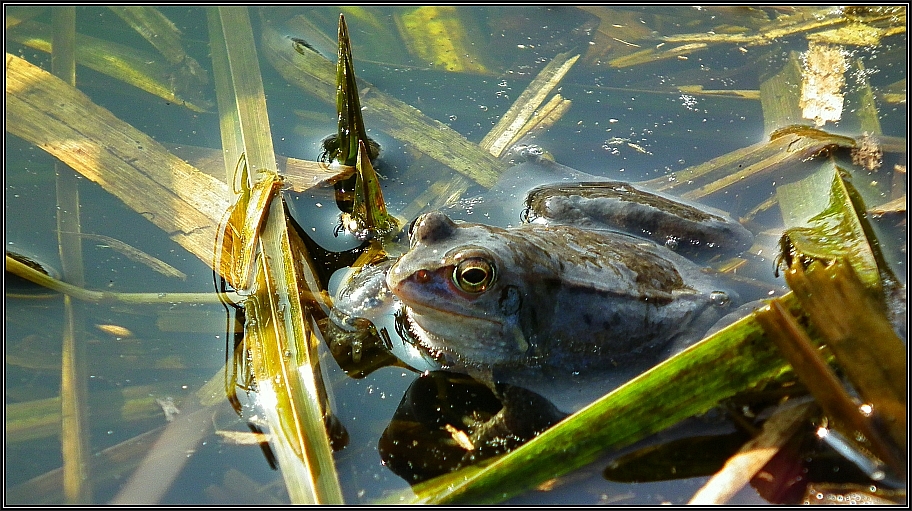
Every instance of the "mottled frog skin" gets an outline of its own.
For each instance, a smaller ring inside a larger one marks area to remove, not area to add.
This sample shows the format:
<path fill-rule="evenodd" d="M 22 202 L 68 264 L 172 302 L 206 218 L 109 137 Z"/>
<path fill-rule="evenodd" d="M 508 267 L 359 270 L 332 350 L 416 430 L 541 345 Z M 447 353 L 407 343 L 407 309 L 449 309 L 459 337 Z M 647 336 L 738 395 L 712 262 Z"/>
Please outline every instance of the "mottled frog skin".
<path fill-rule="evenodd" d="M 655 360 L 668 346 L 698 338 L 726 312 L 734 295 L 718 286 L 717 279 L 688 259 L 651 240 L 605 229 L 580 228 L 572 225 L 528 223 L 509 228 L 454 222 L 441 212 L 430 212 L 417 219 L 410 234 L 410 248 L 387 272 L 387 286 L 403 302 L 411 331 L 427 349 L 442 356 L 452 368 L 478 373 L 509 370 L 547 369 L 553 374 L 575 375 L 592 370 Z"/>

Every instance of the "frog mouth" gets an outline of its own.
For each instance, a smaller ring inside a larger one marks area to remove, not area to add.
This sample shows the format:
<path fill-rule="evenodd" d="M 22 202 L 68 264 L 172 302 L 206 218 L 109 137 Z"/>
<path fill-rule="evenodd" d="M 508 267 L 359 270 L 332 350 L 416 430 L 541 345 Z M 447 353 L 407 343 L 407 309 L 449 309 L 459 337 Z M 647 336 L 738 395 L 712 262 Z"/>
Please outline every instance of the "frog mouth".
<path fill-rule="evenodd" d="M 446 320 L 451 319 L 458 322 L 463 320 L 475 322 L 480 321 L 500 326 L 502 323 L 494 318 L 462 313 L 452 308 L 444 309 L 425 304 L 414 304 L 406 302 L 404 298 L 403 300 L 409 312 L 408 316 L 415 321 L 419 318 L 424 318 L 433 315 L 442 316 Z"/>

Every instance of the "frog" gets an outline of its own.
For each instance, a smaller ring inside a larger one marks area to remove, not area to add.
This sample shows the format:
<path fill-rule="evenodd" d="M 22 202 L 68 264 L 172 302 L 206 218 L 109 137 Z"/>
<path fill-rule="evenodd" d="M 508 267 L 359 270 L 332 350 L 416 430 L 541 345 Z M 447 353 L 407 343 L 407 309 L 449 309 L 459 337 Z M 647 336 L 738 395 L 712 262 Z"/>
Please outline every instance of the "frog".
<path fill-rule="evenodd" d="M 720 249 L 735 253 L 750 246 L 753 236 L 746 228 L 719 210 L 653 192 L 630 183 L 609 180 L 587 181 L 577 173 L 572 179 L 538 186 L 527 193 L 521 223 L 505 227 L 452 219 L 443 211 L 430 211 L 415 219 L 409 231 L 409 249 L 387 267 L 385 287 L 401 304 L 406 327 L 422 348 L 436 357 L 445 369 L 468 374 L 491 384 L 519 385 L 546 394 L 555 387 L 571 387 L 590 376 L 598 379 L 597 396 L 700 339 L 743 301 L 725 275 L 709 270 L 700 258 L 699 247 L 717 255 Z M 559 401 L 572 411 L 584 405 L 588 397 L 571 402 L 562 396 Z M 539 168 L 558 164 L 538 161 Z"/>
<path fill-rule="evenodd" d="M 422 366 L 424 373 L 437 370 L 467 375 L 489 387 L 504 406 L 495 417 L 470 428 L 476 444 L 511 436 L 515 446 L 692 343 L 730 319 L 743 299 L 726 277 L 705 267 L 705 251 L 713 257 L 749 247 L 754 236 L 722 211 L 644 189 L 641 185 L 590 176 L 545 159 L 520 163 L 515 170 L 537 172 L 541 181 L 554 180 L 525 191 L 519 223 L 503 225 L 474 221 L 463 211 L 442 209 L 424 213 L 410 225 L 408 248 L 400 255 L 358 273 L 336 301 L 347 317 L 364 316 L 375 322 L 395 309 L 395 330 L 412 341 L 426 361 L 433 358 L 437 367 Z M 494 208 L 516 203 L 517 189 L 511 184 L 494 190 Z M 475 218 L 489 218 L 476 209 Z"/>

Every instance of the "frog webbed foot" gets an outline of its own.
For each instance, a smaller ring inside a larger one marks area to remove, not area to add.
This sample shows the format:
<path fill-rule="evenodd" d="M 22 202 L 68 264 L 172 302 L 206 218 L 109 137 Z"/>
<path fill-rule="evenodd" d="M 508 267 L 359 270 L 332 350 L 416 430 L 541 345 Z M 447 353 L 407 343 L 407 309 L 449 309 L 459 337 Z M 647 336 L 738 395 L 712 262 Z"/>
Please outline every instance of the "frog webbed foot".
<path fill-rule="evenodd" d="M 471 429 L 472 433 L 471 438 L 475 448 L 475 457 L 484 458 L 512 450 L 541 433 L 563 419 L 567 414 L 559 410 L 549 400 L 530 390 L 507 384 L 497 384 L 496 393 L 503 405 L 500 411 L 485 421 L 476 423 Z"/>

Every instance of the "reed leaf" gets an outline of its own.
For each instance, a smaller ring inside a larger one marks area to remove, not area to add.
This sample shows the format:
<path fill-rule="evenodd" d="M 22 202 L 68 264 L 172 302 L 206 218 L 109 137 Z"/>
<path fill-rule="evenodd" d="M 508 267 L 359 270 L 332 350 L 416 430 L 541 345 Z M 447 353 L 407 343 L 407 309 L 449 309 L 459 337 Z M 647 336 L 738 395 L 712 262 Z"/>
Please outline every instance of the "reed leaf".
<path fill-rule="evenodd" d="M 707 411 L 722 400 L 762 385 L 784 372 L 787 366 L 775 347 L 769 344 L 753 316 L 748 316 L 653 368 L 563 421 L 522 446 L 482 468 L 473 467 L 414 486 L 417 501 L 425 503 L 492 503 L 501 502 L 530 489 L 547 480 L 570 472 L 594 461 L 603 453 L 622 447 L 668 427 L 688 417 Z M 797 305 L 793 295 L 787 294 L 781 300 L 792 308 Z"/>
<path fill-rule="evenodd" d="M 373 117 L 372 121 L 387 133 L 443 164 L 487 187 L 493 186 L 506 165 L 441 122 L 429 118 L 413 107 L 379 91 L 369 83 L 359 80 L 360 98 L 361 104 Z M 335 104 L 336 74 L 334 66 L 315 51 L 296 51 L 293 41 L 283 33 L 296 33 L 296 19 L 289 21 L 289 28 L 280 30 L 273 20 L 265 20 L 263 26 L 263 45 L 265 57 L 288 82 L 330 104 Z"/>
<path fill-rule="evenodd" d="M 248 316 L 247 341 L 252 353 L 258 393 L 263 411 L 272 427 L 272 441 L 292 503 L 342 503 L 342 495 L 322 415 L 328 411 L 318 389 L 322 384 L 316 364 L 316 337 L 307 320 L 300 299 L 299 282 L 314 282 L 297 276 L 298 267 L 293 258 L 283 203 L 274 199 L 267 210 L 258 246 L 261 253 L 255 271 L 256 284 L 244 306 Z M 227 63 L 215 67 L 218 91 L 233 91 L 234 102 L 220 97 L 219 106 L 234 104 L 235 112 L 223 112 L 221 129 L 225 132 L 240 134 L 241 146 L 232 148 L 244 152 L 249 170 L 247 186 L 254 187 L 257 182 L 270 182 L 278 175 L 263 87 L 247 7 L 214 7 L 209 10 L 211 44 L 224 46 Z M 229 154 L 226 159 L 240 158 L 240 154 Z"/>
<path fill-rule="evenodd" d="M 197 61 L 187 54 L 181 41 L 181 32 L 157 7 L 133 5 L 134 6 L 108 6 L 111 10 L 127 23 L 151 44 L 173 65 L 178 68 L 172 73 L 183 81 L 174 80 L 178 83 L 203 85 L 208 82 L 207 72 L 199 65 Z"/>
<path fill-rule="evenodd" d="M 128 207 L 140 213 L 155 211 L 150 220 L 184 248 L 208 265 L 213 261 L 213 242 L 216 238 L 217 225 L 229 204 L 228 188 L 225 183 L 202 173 L 174 155 L 149 136 L 117 118 L 109 111 L 96 105 L 83 93 L 22 58 L 7 53 L 6 80 L 6 131 L 33 144 L 54 156 L 123 201 Z"/>

